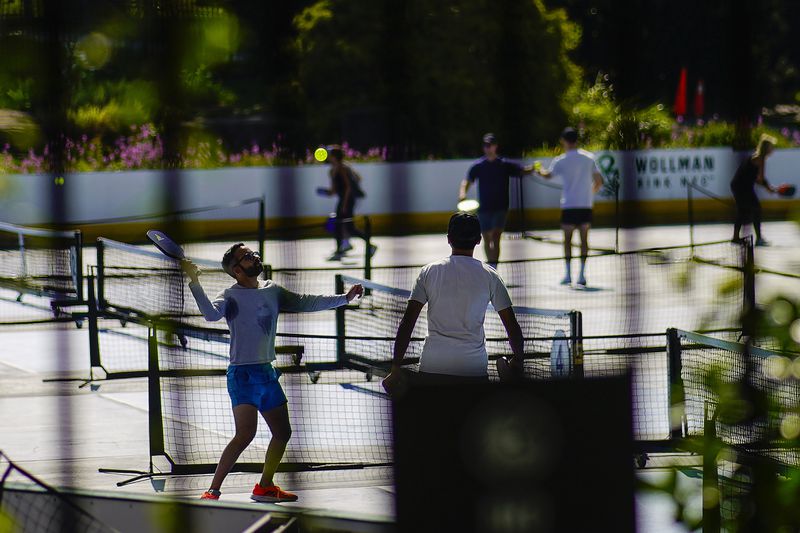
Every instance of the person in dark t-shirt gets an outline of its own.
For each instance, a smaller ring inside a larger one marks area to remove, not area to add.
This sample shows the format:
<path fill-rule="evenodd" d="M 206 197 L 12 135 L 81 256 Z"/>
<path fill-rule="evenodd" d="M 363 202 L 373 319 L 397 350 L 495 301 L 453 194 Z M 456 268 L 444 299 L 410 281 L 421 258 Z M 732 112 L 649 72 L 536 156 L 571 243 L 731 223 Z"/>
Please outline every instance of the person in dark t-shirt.
<path fill-rule="evenodd" d="M 739 241 L 741 227 L 745 224 L 752 223 L 756 239 L 756 246 L 766 246 L 770 244 L 763 238 L 761 230 L 761 205 L 755 190 L 755 184 L 760 185 L 769 191 L 775 193 L 776 189 L 767 182 L 765 175 L 765 167 L 766 159 L 774 150 L 776 143 L 776 138 L 763 133 L 754 153 L 740 164 L 731 182 L 730 186 L 736 205 L 736 218 L 734 224 L 734 230 L 733 241 Z"/>
<path fill-rule="evenodd" d="M 483 136 L 483 146 L 484 156 L 476 161 L 469 169 L 466 177 L 461 183 L 459 194 L 459 200 L 465 199 L 468 189 L 474 182 L 478 180 L 478 194 L 479 206 L 477 215 L 480 223 L 487 263 L 496 269 L 500 254 L 500 240 L 506 221 L 509 204 L 509 177 L 518 177 L 532 173 L 533 167 L 525 167 L 500 157 L 497 152 L 498 146 L 497 139 L 493 133 L 488 133 Z"/>

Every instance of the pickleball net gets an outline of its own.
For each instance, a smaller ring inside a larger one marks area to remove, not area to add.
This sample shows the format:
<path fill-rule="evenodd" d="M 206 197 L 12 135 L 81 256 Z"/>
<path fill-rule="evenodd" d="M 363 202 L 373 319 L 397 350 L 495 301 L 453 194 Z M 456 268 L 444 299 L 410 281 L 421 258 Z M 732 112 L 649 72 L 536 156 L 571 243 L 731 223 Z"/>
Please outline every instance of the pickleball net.
<path fill-rule="evenodd" d="M 385 375 L 399 315 L 387 307 L 404 308 L 408 297 L 399 290 L 353 278 L 340 277 L 338 283 L 347 288 L 354 283 L 366 283 L 370 294 L 361 301 L 337 312 L 337 327 L 345 336 L 278 332 L 276 368 L 282 373 L 281 384 L 287 396 L 293 432 L 281 466 L 285 470 L 385 465 L 392 463 L 391 402 L 375 377 Z M 125 332 L 127 344 L 140 339 L 140 350 L 147 350 L 149 386 L 150 439 L 151 455 L 167 457 L 172 474 L 212 472 L 223 449 L 235 433 L 227 388 L 226 371 L 228 366 L 229 334 L 224 330 L 160 320 L 147 323 L 147 339 Z M 551 376 L 551 342 L 555 331 L 568 330 L 557 340 L 563 343 L 563 375 L 568 375 L 572 351 L 577 345 L 579 315 L 568 312 L 518 309 L 517 313 L 525 334 L 531 335 L 526 362 L 526 373 L 542 378 Z M 256 438 L 237 463 L 239 469 L 260 471 L 271 434 L 262 420 Z M 487 319 L 487 342 L 494 357 L 511 352 L 499 319 Z M 327 352 L 327 361 L 321 362 L 307 355 Z M 420 337 L 411 342 L 415 350 L 423 344 Z M 421 320 L 420 336 L 426 331 L 426 324 Z M 369 345 L 374 350 L 365 354 L 362 350 Z"/>
<path fill-rule="evenodd" d="M 22 226 L 0 222 L 0 324 L 26 324 L 55 321 L 58 317 L 59 308 L 82 303 L 83 298 L 82 238 L 80 231 L 60 231 Z"/>
<path fill-rule="evenodd" d="M 684 399 L 683 422 L 687 436 L 703 436 L 708 409 L 713 409 L 716 436 L 726 444 L 750 450 L 784 444 L 786 419 L 800 407 L 800 366 L 795 364 L 796 353 L 790 353 L 739 342 L 735 342 L 697 333 L 675 329 L 670 331 L 669 347 L 672 359 L 680 361 L 680 375 Z"/>
<path fill-rule="evenodd" d="M 736 530 L 752 522 L 754 509 L 765 510 L 763 497 L 767 492 L 771 501 L 776 491 L 788 493 L 800 472 L 800 418 L 797 414 L 800 407 L 800 370 L 797 351 L 786 351 L 786 346 L 771 339 L 738 342 L 719 337 L 674 329 L 668 332 L 670 356 L 680 362 L 678 384 L 683 398 L 679 405 L 684 434 L 691 439 L 702 441 L 707 452 L 704 457 L 704 487 L 718 490 L 718 519 L 726 530 Z M 780 519 L 789 516 L 779 512 Z"/>
<path fill-rule="evenodd" d="M 378 380 L 372 380 L 363 372 L 350 369 L 336 362 L 317 364 L 304 362 L 304 353 L 319 350 L 317 344 L 335 346 L 336 337 L 279 334 L 275 366 L 281 374 L 280 381 L 287 398 L 293 432 L 281 464 L 281 470 L 305 470 L 317 468 L 385 465 L 391 463 L 391 405 Z M 150 445 L 151 456 L 165 456 L 173 474 L 213 472 L 223 450 L 235 433 L 226 375 L 228 367 L 229 332 L 175 323 L 150 323 L 148 337 L 141 348 L 147 351 L 149 387 Z M 258 432 L 237 463 L 237 470 L 260 471 L 271 435 L 269 427 L 260 419 Z"/>
<path fill-rule="evenodd" d="M 516 305 L 578 309 L 583 315 L 585 335 L 616 335 L 661 332 L 671 327 L 692 331 L 739 327 L 748 286 L 752 285 L 752 274 L 746 267 L 748 255 L 752 253 L 752 241 L 747 239 L 733 244 L 729 241 L 590 255 L 586 265 L 587 287 L 559 285 L 565 274 L 564 258 L 503 261 L 499 265 L 499 272 L 506 282 L 513 301 Z M 572 281 L 577 281 L 579 257 L 572 258 Z"/>
<path fill-rule="evenodd" d="M 669 440 L 671 434 L 669 417 L 670 401 L 669 361 L 666 346 L 666 333 L 585 336 L 583 330 L 582 312 L 513 306 L 525 340 L 525 376 L 529 379 L 551 379 L 570 376 L 592 378 L 632 373 L 632 392 L 635 440 L 646 442 L 660 442 Z M 411 291 L 341 275 L 341 289 L 360 282 L 368 291 L 361 301 L 344 309 L 344 358 L 352 365 L 363 365 L 367 371 L 385 373 L 391 361 L 394 339 Z M 491 307 L 487 310 L 484 326 L 489 363 L 490 380 L 498 380 L 495 362 L 498 357 L 511 354 L 506 333 L 498 314 Z M 417 370 L 419 357 L 427 331 L 427 306 L 424 306 L 415 326 L 405 359 L 408 369 Z M 406 277 L 404 270 L 398 276 Z"/>
<path fill-rule="evenodd" d="M 243 240 L 254 241 L 253 249 L 263 253 L 263 244 L 266 232 L 265 200 L 262 196 L 218 204 L 174 209 L 169 211 L 71 221 L 67 223 L 74 227 L 79 227 L 83 229 L 86 240 L 93 240 L 100 237 L 112 237 L 117 240 L 133 243 L 146 243 L 145 234 L 148 230 L 162 230 L 182 244 L 188 256 L 216 260 L 219 243 L 232 243 Z"/>
<path fill-rule="evenodd" d="M 366 290 L 366 295 L 355 305 L 349 305 L 344 311 L 344 350 L 348 361 L 362 363 L 369 366 L 388 368 L 391 362 L 394 338 L 411 294 L 408 290 L 348 276 L 340 276 L 340 288 L 360 283 Z M 563 354 L 558 373 L 565 376 L 579 371 L 573 367 L 573 354 L 580 349 L 581 323 L 581 314 L 576 311 L 513 306 L 525 340 L 525 371 L 529 378 L 544 378 L 552 375 L 550 362 L 553 342 L 558 342 Z M 490 378 L 495 371 L 493 361 L 499 357 L 511 354 L 507 333 L 497 312 L 490 306 L 487 310 L 484 323 L 484 330 L 487 352 L 491 361 Z M 418 362 L 424 339 L 427 334 L 427 305 L 418 317 L 406 355 L 406 360 L 411 363 Z"/>
<path fill-rule="evenodd" d="M 11 531 L 46 533 L 60 533 L 66 531 L 93 533 L 113 533 L 117 531 L 93 515 L 83 507 L 76 504 L 70 496 L 46 483 L 17 464 L 0 451 L 0 513 L 4 517 L 3 524 Z"/>
<path fill-rule="evenodd" d="M 285 468 L 304 468 L 322 465 L 372 465 L 390 462 L 390 434 L 388 402 L 374 376 L 384 376 L 390 364 L 393 341 L 410 293 L 405 289 L 355 277 L 341 276 L 338 281 L 330 268 L 287 272 L 283 285 L 301 292 L 344 292 L 352 283 L 362 283 L 369 291 L 362 301 L 337 311 L 308 314 L 283 314 L 279 320 L 278 345 L 299 346 L 303 356 L 300 364 L 281 362 L 294 430 L 292 451 L 287 452 Z M 140 318 L 154 324 L 179 318 L 172 341 L 161 337 L 156 345 L 159 353 L 160 438 L 156 453 L 170 457 L 177 471 L 209 471 L 218 459 L 233 430 L 224 376 L 228 345 L 224 323 L 204 323 L 176 263 L 155 252 L 142 254 L 140 248 L 108 242 L 103 255 L 103 280 L 97 279 L 112 317 Z M 671 436 L 669 362 L 663 334 L 584 335 L 580 312 L 556 311 L 519 306 L 516 313 L 526 339 L 526 376 L 539 379 L 582 374 L 590 376 L 629 372 L 634 374 L 634 420 L 637 440 L 663 440 Z M 739 261 L 722 251 L 718 257 L 685 258 L 677 252 L 651 251 L 645 255 L 656 270 L 703 262 L 734 276 L 732 293 L 737 301 L 744 291 L 737 280 L 743 275 Z M 498 314 L 488 309 L 485 327 L 490 377 L 497 380 L 494 359 L 511 351 Z M 416 266 L 374 269 L 373 276 L 409 288 L 419 270 Z M 200 280 L 209 296 L 233 283 L 214 263 Z M 407 353 L 412 371 L 427 331 L 424 310 Z M 242 459 L 254 469 L 261 464 L 270 432 L 261 427 L 252 457 Z M 194 351 L 193 345 L 202 342 L 209 345 Z M 341 413 L 355 413 L 342 422 Z M 212 278 L 220 274 L 219 290 Z M 208 360 L 208 353 L 215 354 L 212 365 Z M 123 331 L 126 344 L 132 335 Z M 118 259 L 106 261 L 115 253 Z"/>
<path fill-rule="evenodd" d="M 98 308 L 106 314 L 113 314 L 122 317 L 130 315 L 149 320 L 167 320 L 204 325 L 204 320 L 188 287 L 188 279 L 181 269 L 180 262 L 164 255 L 151 246 L 140 247 L 100 237 L 97 242 L 97 264 L 96 271 Z M 219 261 L 191 257 L 191 260 L 202 269 L 202 285 L 211 298 L 234 283 L 233 278 L 223 271 Z"/>
<path fill-rule="evenodd" d="M 98 341 L 93 349 L 93 366 L 101 366 L 110 375 L 125 377 L 147 372 L 146 359 L 136 347 L 136 338 L 142 339 L 141 327 L 135 324 L 165 321 L 225 332 L 227 328 L 225 321 L 207 322 L 202 315 L 188 285 L 188 278 L 181 270 L 179 261 L 165 256 L 150 246 L 136 246 L 100 237 L 97 242 L 97 265 L 95 269 Z M 278 330 L 283 333 L 329 336 L 325 341 L 323 336 L 306 353 L 306 361 L 330 362 L 336 351 L 336 320 L 334 310 L 317 313 L 284 313 L 280 316 Z M 333 271 L 323 270 L 318 272 L 277 277 L 287 289 L 298 291 L 334 294 L 335 276 Z M 235 284 L 235 280 L 222 270 L 220 261 L 190 257 L 201 269 L 200 284 L 210 299 Z M 254 250 L 257 242 L 244 242 Z"/>
<path fill-rule="evenodd" d="M 385 375 L 390 364 L 394 338 L 410 292 L 357 278 L 338 276 L 337 285 L 342 292 L 357 282 L 369 289 L 363 298 L 336 311 L 336 334 L 278 333 L 278 359 L 274 365 L 282 371 L 281 383 L 288 397 L 290 418 L 294 432 L 281 467 L 286 470 L 386 465 L 392 462 L 391 435 L 391 406 L 376 377 Z M 222 451 L 234 433 L 226 380 L 229 343 L 228 330 L 182 323 L 152 322 L 135 325 L 140 329 L 124 333 L 127 344 L 138 338 L 149 364 L 148 375 L 150 379 L 151 453 L 167 457 L 173 474 L 212 472 Z M 525 339 L 525 374 L 532 379 L 553 379 L 573 374 L 579 365 L 585 378 L 631 373 L 633 377 L 633 415 L 635 436 L 639 442 L 664 442 L 674 436 L 670 417 L 674 406 L 673 353 L 668 350 L 665 333 L 597 336 L 580 336 L 580 313 L 515 308 Z M 490 380 L 498 379 L 493 363 L 497 357 L 511 352 L 501 323 L 492 309 L 487 309 L 485 328 L 490 364 Z M 242 457 L 237 468 L 258 471 L 271 435 L 262 421 L 255 440 Z M 427 330 L 424 310 L 412 335 L 406 363 L 415 372 Z M 307 354 L 326 353 L 325 361 L 309 359 Z M 561 366 L 554 353 L 562 349 Z"/>

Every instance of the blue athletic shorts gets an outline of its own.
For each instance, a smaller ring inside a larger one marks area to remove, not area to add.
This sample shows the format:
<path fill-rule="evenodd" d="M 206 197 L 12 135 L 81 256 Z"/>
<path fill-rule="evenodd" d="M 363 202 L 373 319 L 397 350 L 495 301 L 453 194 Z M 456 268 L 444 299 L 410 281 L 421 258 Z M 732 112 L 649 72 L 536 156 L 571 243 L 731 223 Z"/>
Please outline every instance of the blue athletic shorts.
<path fill-rule="evenodd" d="M 495 229 L 503 230 L 506 222 L 507 214 L 507 210 L 498 210 L 496 211 L 478 211 L 477 215 L 478 217 L 482 232 L 486 232 Z"/>
<path fill-rule="evenodd" d="M 242 404 L 254 405 L 260 412 L 265 412 L 287 403 L 287 398 L 278 380 L 280 372 L 267 362 L 262 364 L 234 365 L 229 366 L 227 370 L 227 386 L 233 407 Z"/>

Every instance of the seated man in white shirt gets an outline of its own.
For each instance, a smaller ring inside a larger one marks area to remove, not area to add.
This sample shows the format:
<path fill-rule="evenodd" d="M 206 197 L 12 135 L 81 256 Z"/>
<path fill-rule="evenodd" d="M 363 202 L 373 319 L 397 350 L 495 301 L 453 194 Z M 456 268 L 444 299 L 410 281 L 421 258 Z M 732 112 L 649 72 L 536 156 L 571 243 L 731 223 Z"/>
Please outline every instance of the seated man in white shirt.
<path fill-rule="evenodd" d="M 428 332 L 420 359 L 420 371 L 416 378 L 424 382 L 445 383 L 488 382 L 488 359 L 483 325 L 487 308 L 490 301 L 497 311 L 507 332 L 513 355 L 510 361 L 512 369 L 521 374 L 523 361 L 523 339 L 521 329 L 516 319 L 507 289 L 496 270 L 473 257 L 474 248 L 481 242 L 481 226 L 476 216 L 458 212 L 450 218 L 447 237 L 452 251 L 451 256 L 423 267 L 417 279 L 398 329 L 393 354 L 392 371 L 384 381 L 384 388 L 391 393 L 397 392 L 402 380 L 400 370 L 415 324 L 424 305 L 428 304 Z"/>
<path fill-rule="evenodd" d="M 553 160 L 548 170 L 536 170 L 538 174 L 547 179 L 556 176 L 561 178 L 563 185 L 561 200 L 561 223 L 564 234 L 564 251 L 566 266 L 566 273 L 561 283 L 565 285 L 571 284 L 571 274 L 572 238 L 575 228 L 579 230 L 581 242 L 581 262 L 579 278 L 577 282 L 579 286 L 586 287 L 585 267 L 588 254 L 588 235 L 592 220 L 593 198 L 603 185 L 603 179 L 593 153 L 577 148 L 578 132 L 569 126 L 561 133 L 561 144 L 565 152 Z"/>

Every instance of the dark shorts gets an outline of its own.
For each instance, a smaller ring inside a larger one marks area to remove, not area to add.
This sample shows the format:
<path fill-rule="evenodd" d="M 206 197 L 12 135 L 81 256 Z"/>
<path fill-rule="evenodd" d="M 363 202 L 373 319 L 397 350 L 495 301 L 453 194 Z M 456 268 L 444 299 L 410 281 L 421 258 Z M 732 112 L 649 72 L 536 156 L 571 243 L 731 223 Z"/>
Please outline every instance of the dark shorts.
<path fill-rule="evenodd" d="M 478 211 L 477 215 L 478 217 L 482 232 L 487 232 L 491 230 L 498 229 L 503 230 L 506 222 L 507 214 L 507 210 L 498 210 L 494 211 Z"/>
<path fill-rule="evenodd" d="M 405 395 L 409 388 L 426 387 L 441 387 L 471 385 L 481 385 L 488 384 L 489 380 L 488 376 L 475 377 L 459 376 L 415 371 L 408 369 L 402 369 L 401 374 L 401 378 L 392 393 L 392 397 L 399 398 Z"/>
<path fill-rule="evenodd" d="M 260 412 L 266 412 L 287 403 L 287 399 L 278 380 L 281 373 L 268 363 L 263 364 L 256 364 L 229 366 L 227 370 L 227 386 L 233 407 L 242 404 L 254 405 Z"/>
<path fill-rule="evenodd" d="M 484 384 L 489 382 L 488 376 L 462 376 L 416 371 L 418 372 L 408 371 L 407 375 L 412 385 L 431 386 L 464 385 Z"/>
<path fill-rule="evenodd" d="M 561 213 L 561 223 L 564 225 L 575 225 L 575 226 L 592 223 L 593 213 L 591 208 L 575 208 L 571 209 L 563 209 Z"/>
<path fill-rule="evenodd" d="M 736 212 L 737 222 L 745 224 L 756 222 L 760 222 L 761 216 L 761 205 L 758 197 L 753 189 L 738 189 L 732 188 L 732 190 L 736 206 Z"/>

